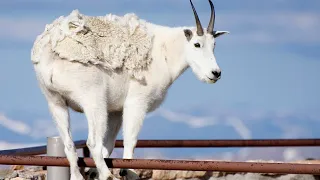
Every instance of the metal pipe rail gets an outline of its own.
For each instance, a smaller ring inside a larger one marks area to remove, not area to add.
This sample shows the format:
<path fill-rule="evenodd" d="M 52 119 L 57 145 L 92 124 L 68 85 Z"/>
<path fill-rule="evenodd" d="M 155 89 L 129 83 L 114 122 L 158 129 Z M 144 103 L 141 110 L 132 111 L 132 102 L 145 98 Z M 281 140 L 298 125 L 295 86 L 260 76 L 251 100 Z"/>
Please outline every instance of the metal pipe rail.
<path fill-rule="evenodd" d="M 47 147 L 45 144 L 44 146 L 40 146 L 24 148 L 16 149 L 4 150 L 0 151 L 0 155 L 23 155 L 27 156 L 31 155 L 39 155 L 46 154 L 47 148 Z M 76 141 L 74 142 L 77 149 L 85 148 L 86 146 L 86 141 L 84 140 L 79 140 L 81 141 Z"/>
<path fill-rule="evenodd" d="M 138 140 L 136 148 L 204 148 L 217 147 L 222 148 L 222 147 L 226 148 L 235 147 L 287 147 L 294 146 L 298 147 L 316 146 L 320 146 L 320 139 L 258 139 L 256 140 Z M 46 146 L 37 146 L 39 147 L 34 147 L 8 150 L 0 151 L 0 155 L 38 155 L 46 153 Z M 78 149 L 86 147 L 86 140 L 81 140 L 79 141 L 75 141 L 76 148 Z M 115 144 L 115 148 L 123 148 L 123 140 L 117 140 Z"/>
<path fill-rule="evenodd" d="M 146 159 L 110 159 L 106 158 L 105 161 L 109 168 L 120 168 L 143 169 L 173 170 L 209 171 L 232 172 L 270 173 L 283 174 L 307 174 L 320 175 L 320 164 L 305 164 L 283 163 L 271 163 L 249 162 L 239 162 L 217 161 L 198 161 L 176 160 L 168 160 Z M 0 164 L 15 165 L 25 165 L 48 166 L 69 166 L 69 163 L 67 159 L 63 157 L 32 156 L 20 156 L 0 155 Z M 96 167 L 92 158 L 79 158 L 78 163 L 80 167 Z"/>

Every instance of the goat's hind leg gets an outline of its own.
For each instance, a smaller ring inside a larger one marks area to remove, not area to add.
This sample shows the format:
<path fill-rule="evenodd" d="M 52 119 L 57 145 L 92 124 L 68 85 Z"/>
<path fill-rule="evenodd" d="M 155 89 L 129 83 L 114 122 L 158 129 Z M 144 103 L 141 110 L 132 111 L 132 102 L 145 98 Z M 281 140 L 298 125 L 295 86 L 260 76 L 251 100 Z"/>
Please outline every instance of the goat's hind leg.
<path fill-rule="evenodd" d="M 85 96 L 86 99 L 83 104 L 84 111 L 87 117 L 88 123 L 88 134 L 87 145 L 91 153 L 93 159 L 96 165 L 97 170 L 99 175 L 99 180 L 109 180 L 116 179 L 108 168 L 105 162 L 103 153 L 104 149 L 104 140 L 108 130 L 108 122 L 107 103 L 105 98 L 99 96 L 99 93 L 95 93 L 90 94 L 90 93 Z"/>
<path fill-rule="evenodd" d="M 135 99 L 131 99 L 127 100 L 125 105 L 123 117 L 123 128 L 124 148 L 123 159 L 133 159 L 134 150 L 137 142 L 138 136 L 139 133 L 146 115 L 147 110 L 147 106 L 144 102 L 139 99 L 133 98 Z M 127 178 L 125 179 L 134 180 L 140 179 L 134 169 L 121 169 L 120 172 L 120 176 L 124 176 Z"/>
<path fill-rule="evenodd" d="M 113 151 L 115 145 L 115 141 L 118 133 L 122 124 L 122 112 L 111 112 L 113 113 L 108 113 L 108 129 L 106 134 L 105 134 L 103 150 L 103 158 L 109 158 Z M 87 169 L 88 177 L 92 178 L 92 179 L 96 177 L 98 173 L 96 168 L 89 168 Z"/>
<path fill-rule="evenodd" d="M 105 136 L 104 143 L 104 148 L 103 146 L 104 151 L 103 154 L 104 158 L 109 158 L 113 151 L 115 146 L 115 143 L 117 135 L 118 134 L 122 124 L 122 112 L 110 112 L 108 116 L 108 128 L 107 132 Z"/>
<path fill-rule="evenodd" d="M 74 143 L 72 139 L 72 137 L 70 127 L 70 120 L 68 108 L 66 104 L 64 99 L 58 94 L 47 90 L 46 89 L 42 89 L 46 97 L 48 102 L 48 106 L 60 135 L 65 147 L 64 150 L 68 160 L 70 164 L 71 176 L 71 180 L 84 180 L 84 179 L 80 172 L 78 165 L 78 157 Z"/>

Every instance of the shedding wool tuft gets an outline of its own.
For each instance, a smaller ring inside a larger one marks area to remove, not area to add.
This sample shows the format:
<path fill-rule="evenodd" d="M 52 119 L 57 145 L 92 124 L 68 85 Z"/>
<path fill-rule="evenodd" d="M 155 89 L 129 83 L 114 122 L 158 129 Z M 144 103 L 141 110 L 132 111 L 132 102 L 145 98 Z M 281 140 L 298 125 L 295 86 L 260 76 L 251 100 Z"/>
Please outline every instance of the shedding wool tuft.
<path fill-rule="evenodd" d="M 151 53 L 153 35 L 148 32 L 145 21 L 141 20 L 134 14 L 127 14 L 122 17 L 110 14 L 105 16 L 99 16 L 93 17 L 80 14 L 78 10 L 73 10 L 69 16 L 65 17 L 62 16 L 57 19 L 51 24 L 47 25 L 44 32 L 36 38 L 32 52 L 32 59 L 33 63 L 38 63 L 40 60 L 43 47 L 49 45 L 54 53 L 63 59 L 70 61 L 75 61 L 87 64 L 98 65 L 108 70 L 114 71 L 120 69 L 129 73 L 130 75 L 138 80 L 142 80 L 144 78 L 143 71 L 147 69 L 152 60 Z"/>

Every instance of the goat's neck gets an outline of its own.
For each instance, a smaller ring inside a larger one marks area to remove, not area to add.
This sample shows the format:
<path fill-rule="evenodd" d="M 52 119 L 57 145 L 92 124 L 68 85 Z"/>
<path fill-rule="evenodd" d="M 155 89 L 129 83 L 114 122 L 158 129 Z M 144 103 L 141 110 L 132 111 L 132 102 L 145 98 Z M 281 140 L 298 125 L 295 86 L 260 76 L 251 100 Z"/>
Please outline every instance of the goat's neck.
<path fill-rule="evenodd" d="M 189 67 L 185 59 L 184 51 L 184 47 L 186 42 L 186 38 L 183 31 L 183 28 L 170 28 L 166 33 L 166 37 L 164 38 L 163 45 L 163 55 L 165 59 L 169 74 L 170 80 L 170 84 L 171 84 Z"/>

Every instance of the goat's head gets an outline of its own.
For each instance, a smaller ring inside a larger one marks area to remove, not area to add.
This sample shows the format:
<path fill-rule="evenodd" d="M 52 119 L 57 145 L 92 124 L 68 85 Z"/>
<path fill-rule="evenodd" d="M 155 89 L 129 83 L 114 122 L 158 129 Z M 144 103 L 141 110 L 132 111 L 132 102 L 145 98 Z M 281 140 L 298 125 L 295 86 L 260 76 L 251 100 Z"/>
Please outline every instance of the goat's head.
<path fill-rule="evenodd" d="M 184 29 L 184 33 L 187 40 L 186 48 L 185 50 L 186 60 L 192 70 L 200 80 L 209 83 L 214 83 L 221 78 L 221 71 L 216 61 L 214 54 L 215 43 L 215 39 L 221 35 L 229 32 L 225 31 L 214 31 L 215 16 L 215 12 L 213 4 L 210 0 L 208 0 L 210 4 L 211 10 L 211 16 L 209 24 L 206 30 L 203 29 L 196 11 L 191 0 L 190 1 L 192 7 L 196 22 L 196 29 Z"/>

